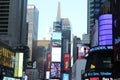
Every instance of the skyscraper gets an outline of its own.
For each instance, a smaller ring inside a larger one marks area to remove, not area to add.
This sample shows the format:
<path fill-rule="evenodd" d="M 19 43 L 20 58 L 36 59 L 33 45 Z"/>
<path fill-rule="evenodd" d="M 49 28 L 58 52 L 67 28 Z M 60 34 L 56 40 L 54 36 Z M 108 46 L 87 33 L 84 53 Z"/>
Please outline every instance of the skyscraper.
<path fill-rule="evenodd" d="M 27 43 L 27 29 L 26 16 L 27 4 L 27 0 L 1 0 L 0 3 L 0 39 L 5 42 L 10 46 L 13 47 L 15 47 L 19 45 L 26 45 Z"/>
<path fill-rule="evenodd" d="M 106 0 L 88 0 L 88 12 L 87 12 L 87 18 L 88 20 L 87 20 L 87 34 L 89 34 L 90 35 L 89 38 L 91 37 L 92 29 L 94 27 L 95 21 L 96 19 L 98 19 L 98 16 L 102 5 L 104 3 L 104 1 L 106 1 Z M 91 40 L 91 39 L 90 39 Z M 90 42 L 91 42 L 91 41 Z"/>
<path fill-rule="evenodd" d="M 35 55 L 35 50 L 37 46 L 37 42 L 38 30 L 38 20 L 39 12 L 35 6 L 36 5 L 29 4 L 27 8 L 28 24 L 28 44 L 27 45 L 29 46 L 30 50 L 30 56 L 29 61 L 32 61 L 35 57 L 35 56 L 34 53 Z M 33 56 L 33 59 L 32 58 Z"/>
<path fill-rule="evenodd" d="M 58 2 L 58 7 L 56 20 L 53 24 L 53 32 L 52 39 L 51 43 L 52 41 L 52 45 L 51 48 L 52 46 L 51 53 L 51 65 L 50 70 L 51 68 L 50 77 L 52 79 L 61 79 L 63 80 L 63 75 L 66 74 L 69 76 L 70 76 L 70 61 L 71 45 L 71 29 L 70 22 L 68 18 L 61 18 L 61 15 L 60 2 Z"/>

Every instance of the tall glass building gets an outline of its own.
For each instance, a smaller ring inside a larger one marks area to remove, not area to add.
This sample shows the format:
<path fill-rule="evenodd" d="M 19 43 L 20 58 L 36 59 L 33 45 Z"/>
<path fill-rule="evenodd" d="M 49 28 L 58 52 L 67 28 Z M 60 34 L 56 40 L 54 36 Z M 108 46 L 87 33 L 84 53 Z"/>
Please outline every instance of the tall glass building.
<path fill-rule="evenodd" d="M 30 50 L 30 56 L 29 61 L 33 61 L 32 60 L 35 59 L 35 55 L 33 54 L 35 54 L 35 50 L 37 47 L 37 43 L 38 29 L 38 20 L 39 12 L 35 6 L 35 5 L 30 4 L 27 6 L 27 10 L 28 24 L 28 44 L 27 45 L 29 46 Z M 32 58 L 33 56 L 33 59 Z"/>

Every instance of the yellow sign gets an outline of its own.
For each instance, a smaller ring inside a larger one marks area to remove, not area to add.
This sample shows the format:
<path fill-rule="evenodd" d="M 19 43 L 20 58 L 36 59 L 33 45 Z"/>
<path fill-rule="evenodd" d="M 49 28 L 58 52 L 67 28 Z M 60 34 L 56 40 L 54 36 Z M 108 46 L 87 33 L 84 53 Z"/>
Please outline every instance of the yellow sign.
<path fill-rule="evenodd" d="M 93 69 L 95 68 L 95 65 L 91 64 L 90 68 Z"/>

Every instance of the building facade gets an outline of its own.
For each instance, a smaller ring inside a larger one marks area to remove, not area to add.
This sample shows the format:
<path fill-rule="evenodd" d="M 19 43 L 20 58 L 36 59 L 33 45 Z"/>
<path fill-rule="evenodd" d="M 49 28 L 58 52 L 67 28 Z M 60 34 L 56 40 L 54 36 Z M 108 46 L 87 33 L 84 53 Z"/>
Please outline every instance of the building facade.
<path fill-rule="evenodd" d="M 30 56 L 29 61 L 32 61 L 32 55 L 34 58 L 35 50 L 37 47 L 37 43 L 38 29 L 38 20 L 39 12 L 35 6 L 35 5 L 30 4 L 27 6 L 27 10 L 28 24 L 28 44 L 27 45 L 29 46 L 30 52 Z"/>
<path fill-rule="evenodd" d="M 88 10 L 87 15 L 87 34 L 88 34 L 90 39 L 88 40 L 91 40 L 91 35 L 92 37 L 91 32 L 92 34 L 92 29 L 94 26 L 96 18 L 97 20 L 100 12 L 100 8 L 101 9 L 103 3 L 105 3 L 103 2 L 107 0 L 88 0 L 88 8 L 87 12 Z M 91 42 L 92 41 L 90 41 L 90 42 Z"/>
<path fill-rule="evenodd" d="M 14 48 L 15 47 L 19 45 L 26 45 L 27 43 L 27 27 L 26 18 L 27 4 L 27 0 L 19 0 L 21 1 L 15 0 L 1 0 L 0 3 L 0 39 L 6 43 L 10 46 Z"/>

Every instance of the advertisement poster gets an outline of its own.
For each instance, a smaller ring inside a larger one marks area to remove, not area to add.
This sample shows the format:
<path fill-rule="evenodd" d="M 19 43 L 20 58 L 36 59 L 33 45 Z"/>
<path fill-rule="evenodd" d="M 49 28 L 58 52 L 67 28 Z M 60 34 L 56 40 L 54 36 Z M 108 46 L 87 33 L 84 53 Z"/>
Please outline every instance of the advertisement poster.
<path fill-rule="evenodd" d="M 62 33 L 60 32 L 53 32 L 52 41 L 52 46 L 55 47 L 61 47 L 61 43 L 62 39 L 61 41 Z"/>
<path fill-rule="evenodd" d="M 85 45 L 78 44 L 77 46 L 78 48 L 78 59 L 83 59 L 85 55 L 89 52 L 90 48 L 89 46 Z"/>
<path fill-rule="evenodd" d="M 60 77 L 61 73 L 60 75 L 61 71 L 61 63 L 53 62 L 51 64 L 51 68 L 50 77 L 56 79 L 56 78 L 60 78 L 61 76 Z"/>
<path fill-rule="evenodd" d="M 51 57 L 49 56 L 51 56 L 49 52 L 47 55 L 46 69 L 48 71 L 50 71 L 50 61 Z"/>
<path fill-rule="evenodd" d="M 70 54 L 66 53 L 68 54 L 64 54 L 64 71 L 67 71 L 70 66 Z"/>

